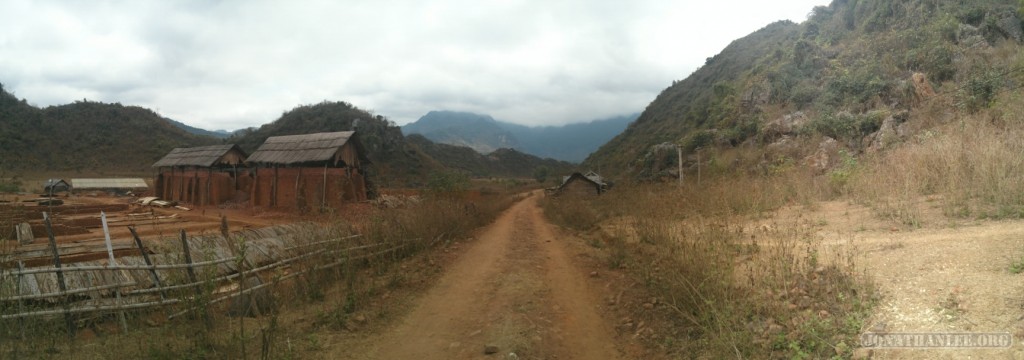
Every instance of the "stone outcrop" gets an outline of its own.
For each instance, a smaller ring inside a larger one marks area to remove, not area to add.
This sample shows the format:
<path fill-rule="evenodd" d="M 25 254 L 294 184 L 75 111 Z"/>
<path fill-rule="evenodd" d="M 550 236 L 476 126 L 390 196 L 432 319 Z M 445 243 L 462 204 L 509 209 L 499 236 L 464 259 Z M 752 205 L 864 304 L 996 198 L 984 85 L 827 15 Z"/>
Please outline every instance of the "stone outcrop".
<path fill-rule="evenodd" d="M 884 119 L 878 131 L 866 136 L 863 140 L 864 147 L 866 152 L 871 153 L 879 151 L 885 148 L 891 144 L 898 141 L 907 135 L 906 122 L 909 118 L 909 112 L 905 111 L 900 111 L 889 116 Z"/>
<path fill-rule="evenodd" d="M 775 136 L 794 135 L 798 130 L 809 122 L 809 118 L 801 111 L 796 111 L 798 112 L 791 113 L 770 121 L 764 125 L 764 133 L 770 136 Z"/>
<path fill-rule="evenodd" d="M 971 49 L 988 47 L 989 43 L 978 28 L 968 24 L 960 24 L 956 34 L 957 43 L 966 48 Z"/>
<path fill-rule="evenodd" d="M 1021 21 L 1013 11 L 1008 10 L 989 15 L 995 17 L 994 24 L 1005 37 L 1013 40 L 1018 43 L 1024 42 L 1024 28 L 1023 30 Z"/>
<path fill-rule="evenodd" d="M 830 137 L 825 137 L 819 144 L 815 152 L 811 155 L 804 158 L 804 164 L 817 173 L 821 174 L 836 165 L 839 154 L 840 146 L 839 142 Z"/>

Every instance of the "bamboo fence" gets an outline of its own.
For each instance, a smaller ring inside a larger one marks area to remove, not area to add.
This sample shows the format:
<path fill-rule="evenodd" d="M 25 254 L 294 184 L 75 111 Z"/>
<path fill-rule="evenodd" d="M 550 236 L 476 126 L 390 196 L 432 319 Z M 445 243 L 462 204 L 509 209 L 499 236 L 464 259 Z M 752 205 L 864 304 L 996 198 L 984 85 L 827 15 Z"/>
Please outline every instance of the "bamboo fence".
<path fill-rule="evenodd" d="M 28 268 L 20 261 L 10 258 L 0 263 L 0 321 L 21 321 L 35 317 L 64 317 L 69 337 L 76 331 L 75 319 L 104 317 L 116 314 L 122 327 L 127 330 L 124 311 L 163 308 L 169 320 L 291 279 L 338 266 L 354 260 L 373 258 L 397 251 L 408 243 L 363 243 L 363 235 L 338 235 L 323 227 L 307 224 L 277 226 L 231 234 L 206 235 L 190 237 L 182 230 L 176 240 L 164 239 L 144 241 L 130 228 L 139 255 L 115 257 L 107 227 L 106 216 L 102 216 L 108 259 L 63 264 L 51 230 L 49 236 L 50 247 L 53 257 L 52 265 Z M 50 218 L 44 214 L 44 222 L 49 230 Z M 245 279 L 261 279 L 254 284 Z"/>

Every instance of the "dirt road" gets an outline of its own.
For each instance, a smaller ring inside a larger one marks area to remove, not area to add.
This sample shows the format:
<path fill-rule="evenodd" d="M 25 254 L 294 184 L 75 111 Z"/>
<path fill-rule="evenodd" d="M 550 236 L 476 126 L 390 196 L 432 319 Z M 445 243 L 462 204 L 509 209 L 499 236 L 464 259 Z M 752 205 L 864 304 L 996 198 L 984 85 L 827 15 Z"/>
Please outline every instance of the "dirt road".
<path fill-rule="evenodd" d="M 502 359 L 506 358 L 583 359 L 615 359 L 621 357 L 616 345 L 613 326 L 600 315 L 600 301 L 588 273 L 574 266 L 564 240 L 555 235 L 556 231 L 543 217 L 535 195 L 514 205 L 488 227 L 480 230 L 477 238 L 446 271 L 437 284 L 417 301 L 414 308 L 392 328 L 369 340 L 363 352 L 353 358 L 378 359 Z M 331 349 L 348 357 L 353 357 L 351 349 Z M 496 352 L 486 356 L 485 349 L 489 347 Z"/>

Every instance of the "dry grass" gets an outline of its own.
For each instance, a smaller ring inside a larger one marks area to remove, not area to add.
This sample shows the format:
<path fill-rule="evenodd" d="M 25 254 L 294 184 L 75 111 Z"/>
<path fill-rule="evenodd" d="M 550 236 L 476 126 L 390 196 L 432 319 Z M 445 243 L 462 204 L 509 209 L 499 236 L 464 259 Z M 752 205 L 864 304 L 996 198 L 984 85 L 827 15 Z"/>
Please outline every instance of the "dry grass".
<path fill-rule="evenodd" d="M 1024 218 L 1024 184 L 1019 180 L 1024 172 L 1024 128 L 1021 115 L 1024 111 L 1019 104 L 1020 95 L 1006 94 L 1001 98 L 1005 105 L 919 132 L 913 139 L 879 155 L 865 159 L 850 181 L 848 190 L 851 197 L 875 208 L 880 215 L 907 225 L 920 226 L 920 210 L 917 204 L 921 196 L 936 195 L 942 198 L 943 209 L 947 216 L 987 218 Z"/>
<path fill-rule="evenodd" d="M 751 229 L 746 226 L 751 220 L 786 204 L 811 202 L 831 192 L 825 186 L 809 195 L 800 191 L 821 185 L 802 173 L 783 171 L 771 176 L 705 178 L 704 186 L 688 185 L 681 189 L 672 186 L 656 185 L 618 188 L 595 199 L 549 198 L 544 203 L 546 214 L 555 221 L 574 229 L 613 228 L 603 246 L 610 266 L 623 268 L 639 280 L 651 294 L 665 304 L 664 316 L 671 320 L 671 327 L 657 344 L 673 355 L 696 354 L 705 358 L 821 358 L 850 356 L 857 336 L 873 302 L 873 286 L 858 275 L 849 255 L 822 255 L 817 252 L 819 239 L 808 229 L 796 226 L 779 226 Z M 589 209 L 594 215 L 577 216 L 581 208 Z"/>

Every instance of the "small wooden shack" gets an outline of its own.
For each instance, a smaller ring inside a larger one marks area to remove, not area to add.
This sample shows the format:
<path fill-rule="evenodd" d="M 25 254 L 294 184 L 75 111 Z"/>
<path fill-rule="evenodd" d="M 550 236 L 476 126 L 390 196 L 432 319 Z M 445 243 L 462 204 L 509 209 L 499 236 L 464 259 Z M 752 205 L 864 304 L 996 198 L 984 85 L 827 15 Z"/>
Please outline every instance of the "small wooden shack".
<path fill-rule="evenodd" d="M 254 180 L 251 190 L 252 206 L 289 207 L 304 212 L 312 208 L 337 208 L 346 202 L 365 201 L 367 197 L 367 183 L 363 166 L 369 163 L 354 131 L 334 132 L 270 137 L 248 158 L 247 163 L 251 166 Z"/>
<path fill-rule="evenodd" d="M 563 182 L 554 193 L 556 195 L 565 195 L 586 196 L 599 195 L 608 189 L 609 186 L 601 176 L 591 171 L 585 175 L 581 173 L 576 172 L 563 178 Z"/>
<path fill-rule="evenodd" d="M 239 192 L 245 195 L 251 181 L 245 169 L 240 169 L 246 159 L 246 155 L 237 145 L 228 144 L 185 148 L 176 148 L 152 165 L 160 171 L 155 180 L 156 196 L 166 200 L 190 203 L 196 206 L 218 205 L 237 197 Z"/>
<path fill-rule="evenodd" d="M 57 193 L 62 192 L 70 192 L 71 186 L 65 180 L 57 178 L 52 178 L 47 180 L 44 184 L 44 194 L 48 195 Z"/>

